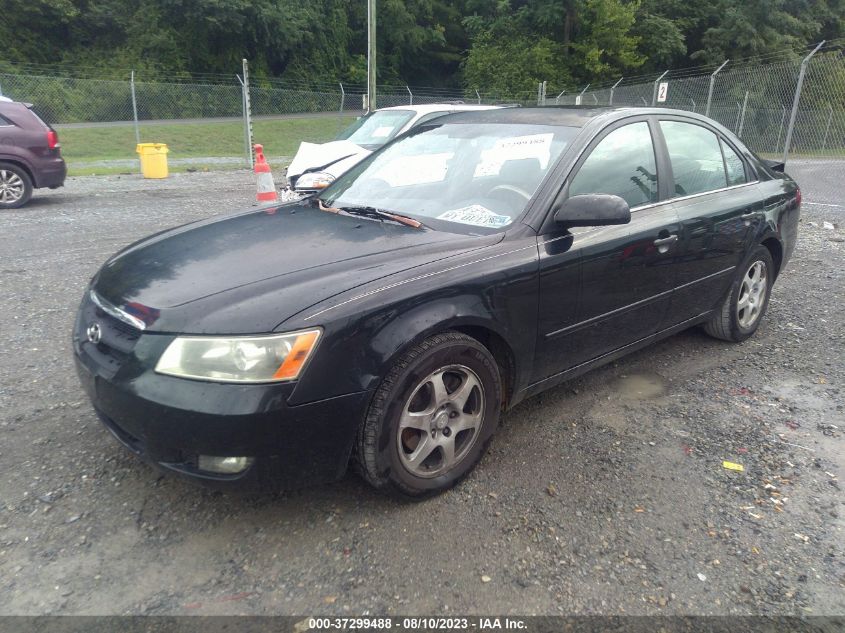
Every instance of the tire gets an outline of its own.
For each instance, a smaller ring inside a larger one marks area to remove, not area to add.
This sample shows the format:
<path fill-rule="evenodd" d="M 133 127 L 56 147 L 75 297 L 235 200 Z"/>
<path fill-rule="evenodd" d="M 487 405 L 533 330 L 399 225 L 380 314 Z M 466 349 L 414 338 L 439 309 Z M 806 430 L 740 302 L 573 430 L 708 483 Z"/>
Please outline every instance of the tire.
<path fill-rule="evenodd" d="M 499 422 L 502 399 L 502 383 L 498 367 L 490 351 L 475 339 L 457 332 L 447 332 L 433 336 L 414 346 L 397 360 L 374 394 L 368 413 L 358 432 L 354 458 L 356 469 L 367 482 L 380 491 L 396 496 L 422 499 L 447 490 L 463 479 L 481 458 Z"/>
<path fill-rule="evenodd" d="M 10 163 L 0 162 L 0 210 L 18 208 L 26 204 L 32 198 L 33 187 L 31 179 L 25 170 L 18 166 Z"/>
<path fill-rule="evenodd" d="M 755 333 L 767 309 L 775 274 L 774 264 L 770 251 L 764 246 L 758 245 L 740 268 L 728 295 L 708 322 L 704 324 L 705 331 L 715 338 L 738 343 L 747 339 Z M 754 273 L 763 274 L 765 278 L 755 281 Z M 739 307 L 742 300 L 744 307 Z"/>

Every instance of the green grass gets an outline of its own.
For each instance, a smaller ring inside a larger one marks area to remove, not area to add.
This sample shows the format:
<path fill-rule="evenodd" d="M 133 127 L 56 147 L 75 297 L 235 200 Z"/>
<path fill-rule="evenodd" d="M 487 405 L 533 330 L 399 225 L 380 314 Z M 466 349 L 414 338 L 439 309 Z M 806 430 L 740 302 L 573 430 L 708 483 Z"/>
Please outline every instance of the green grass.
<path fill-rule="evenodd" d="M 141 125 L 141 142 L 167 143 L 170 159 L 244 156 L 243 126 L 241 122 L 211 122 L 156 125 Z M 78 166 L 79 163 L 137 158 L 134 126 L 129 125 L 83 128 L 58 128 L 62 150 L 71 175 L 119 173 L 131 171 L 125 167 L 107 166 Z M 254 142 L 263 144 L 267 156 L 293 156 L 301 141 L 325 142 L 333 138 L 354 119 L 348 116 L 265 120 L 255 121 L 253 127 Z M 209 167 L 200 160 L 195 164 L 171 165 L 171 171 Z M 215 169 L 226 168 L 226 165 L 211 165 Z"/>

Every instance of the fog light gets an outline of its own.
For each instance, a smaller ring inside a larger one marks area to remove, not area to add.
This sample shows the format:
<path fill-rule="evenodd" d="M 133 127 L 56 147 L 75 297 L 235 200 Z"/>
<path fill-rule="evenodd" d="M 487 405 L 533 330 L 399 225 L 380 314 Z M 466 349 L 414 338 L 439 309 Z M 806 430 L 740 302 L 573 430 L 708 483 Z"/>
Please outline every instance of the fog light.
<path fill-rule="evenodd" d="M 247 457 L 225 457 L 200 455 L 198 461 L 198 469 L 204 471 L 225 474 L 235 474 L 245 471 L 253 462 L 255 458 Z"/>

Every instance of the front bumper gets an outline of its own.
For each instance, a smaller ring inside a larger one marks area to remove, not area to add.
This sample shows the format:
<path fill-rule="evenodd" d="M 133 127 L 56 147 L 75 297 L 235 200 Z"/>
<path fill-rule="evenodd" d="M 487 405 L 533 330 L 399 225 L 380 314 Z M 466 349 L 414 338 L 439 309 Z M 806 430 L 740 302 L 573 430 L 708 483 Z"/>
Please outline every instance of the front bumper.
<path fill-rule="evenodd" d="M 369 392 L 361 392 L 294 406 L 287 404 L 295 385 L 291 383 L 257 384 L 226 384 L 183 379 L 156 374 L 149 356 L 171 340 L 170 335 L 136 335 L 132 351 L 124 353 L 116 348 L 121 344 L 117 339 L 110 342 L 108 315 L 96 315 L 105 335 L 97 346 L 78 334 L 88 325 L 83 315 L 93 309 L 83 307 L 74 332 L 73 345 L 77 372 L 84 388 L 102 422 L 121 443 L 142 458 L 164 469 L 212 483 L 267 489 L 293 488 L 338 479 L 345 473 L 358 425 L 363 418 L 369 401 Z M 225 475 L 198 470 L 199 455 L 253 457 L 255 462 L 241 474 Z"/>

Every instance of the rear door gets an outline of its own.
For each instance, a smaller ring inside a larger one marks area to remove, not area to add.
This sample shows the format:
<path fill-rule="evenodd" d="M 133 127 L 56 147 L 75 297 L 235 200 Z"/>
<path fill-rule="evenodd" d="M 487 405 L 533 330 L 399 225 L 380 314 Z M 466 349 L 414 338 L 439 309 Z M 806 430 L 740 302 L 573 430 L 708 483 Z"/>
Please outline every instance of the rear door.
<path fill-rule="evenodd" d="M 655 152 L 650 122 L 644 117 L 617 123 L 606 130 L 588 147 L 568 180 L 568 195 L 595 193 L 615 194 L 626 200 L 631 207 L 632 219 L 629 225 L 583 228 L 562 231 L 554 227 L 540 238 L 540 269 L 539 316 L 535 379 L 539 380 L 599 357 L 655 333 L 663 325 L 676 277 L 672 264 L 680 227 L 671 203 L 662 203 L 658 177 L 662 169 L 662 157 Z"/>
<path fill-rule="evenodd" d="M 665 144 L 674 207 L 681 225 L 680 241 L 674 257 L 677 274 L 675 291 L 672 296 L 668 326 L 696 317 L 713 308 L 730 286 L 734 273 L 746 250 L 748 241 L 763 220 L 762 207 L 753 172 L 733 146 L 719 133 L 702 122 L 678 118 L 659 117 L 659 141 Z"/>

